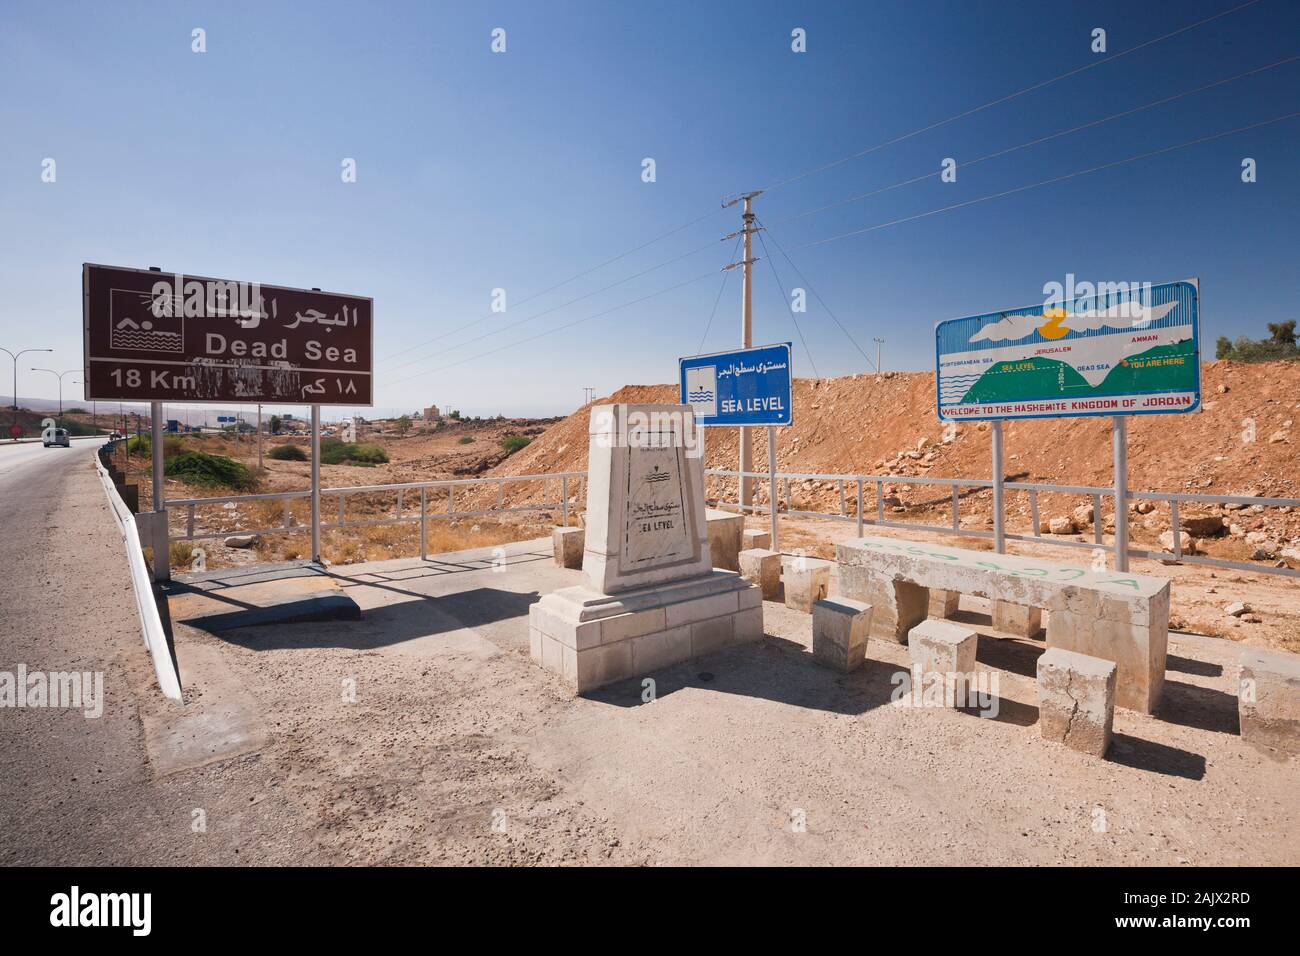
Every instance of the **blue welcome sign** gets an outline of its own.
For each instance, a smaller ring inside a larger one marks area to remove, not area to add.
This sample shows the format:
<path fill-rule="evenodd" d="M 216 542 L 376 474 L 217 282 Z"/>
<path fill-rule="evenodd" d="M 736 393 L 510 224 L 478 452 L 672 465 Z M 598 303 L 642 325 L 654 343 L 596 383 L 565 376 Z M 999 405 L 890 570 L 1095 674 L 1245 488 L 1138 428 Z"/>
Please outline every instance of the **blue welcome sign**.
<path fill-rule="evenodd" d="M 704 426 L 784 426 L 792 423 L 792 387 L 791 342 L 679 359 L 681 403 L 693 405 L 697 424 Z"/>

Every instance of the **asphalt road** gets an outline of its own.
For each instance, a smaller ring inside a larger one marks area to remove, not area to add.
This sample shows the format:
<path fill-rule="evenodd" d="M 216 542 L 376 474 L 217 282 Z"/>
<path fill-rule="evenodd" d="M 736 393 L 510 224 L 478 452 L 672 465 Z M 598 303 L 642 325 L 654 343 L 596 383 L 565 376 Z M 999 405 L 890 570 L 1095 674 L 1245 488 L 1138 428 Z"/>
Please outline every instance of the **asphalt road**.
<path fill-rule="evenodd" d="M 40 443 L 0 446 L 0 670 L 15 678 L 22 668 L 28 674 L 88 673 L 102 681 L 102 707 L 0 706 L 0 864 L 143 864 L 239 862 L 239 838 L 257 840 L 265 836 L 236 809 L 249 803 L 246 793 L 268 787 L 265 769 L 255 765 L 212 775 L 159 777 L 150 766 L 140 711 L 163 704 L 140 632 L 123 544 L 92 461 L 96 440 L 46 450 Z M 196 808 L 210 814 L 211 826 L 203 833 L 191 826 Z"/>
<path fill-rule="evenodd" d="M 91 461 L 91 452 L 101 444 L 102 439 L 87 438 L 83 439 L 73 439 L 70 448 L 57 447 L 45 448 L 41 442 L 0 443 L 0 492 L 9 490 L 3 485 L 4 479 L 25 474 L 31 479 L 70 464 L 70 460 Z M 21 504 L 6 494 L 0 504 L 0 521 L 3 521 L 8 507 Z"/>

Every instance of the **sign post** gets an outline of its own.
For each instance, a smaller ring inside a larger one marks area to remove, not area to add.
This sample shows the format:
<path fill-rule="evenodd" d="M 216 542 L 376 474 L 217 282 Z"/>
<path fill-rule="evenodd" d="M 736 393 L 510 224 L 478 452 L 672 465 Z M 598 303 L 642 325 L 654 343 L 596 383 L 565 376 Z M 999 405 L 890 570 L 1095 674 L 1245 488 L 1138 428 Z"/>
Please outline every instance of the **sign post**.
<path fill-rule="evenodd" d="M 1004 443 L 1003 422 L 995 421 L 991 424 L 992 440 L 992 476 L 994 535 L 995 553 L 1005 553 L 1004 494 L 1005 469 L 1004 464 Z"/>
<path fill-rule="evenodd" d="M 163 408 L 161 402 L 152 402 L 150 407 L 151 421 L 151 439 L 153 510 L 155 515 L 162 515 L 153 526 L 155 531 L 153 544 L 154 564 L 154 580 L 170 581 L 170 559 L 164 483 L 164 435 Z"/>
<path fill-rule="evenodd" d="M 311 560 L 317 563 L 321 561 L 320 546 L 320 405 L 311 405 L 311 496 L 310 500 L 311 516 Z"/>
<path fill-rule="evenodd" d="M 776 504 L 777 473 L 776 426 L 768 426 L 767 430 L 770 494 L 771 550 L 779 551 L 778 515 Z"/>
<path fill-rule="evenodd" d="M 1200 408 L 1199 279 L 1162 284 L 1139 283 L 1083 284 L 1066 300 L 947 321 L 936 324 L 936 396 L 939 419 L 947 422 L 991 420 L 993 448 L 994 541 L 998 553 L 1005 549 L 1003 488 L 1003 421 L 1016 419 L 1108 416 L 1112 420 L 1115 508 L 1114 560 L 1117 571 L 1128 569 L 1127 416 L 1194 412 Z M 1096 513 L 1094 520 L 1101 528 L 1102 516 Z"/>
<path fill-rule="evenodd" d="M 776 454 L 775 429 L 792 424 L 792 343 L 771 345 L 679 359 L 680 402 L 693 406 L 697 426 L 739 426 L 742 435 L 749 426 L 768 426 L 769 509 L 772 527 L 772 549 L 778 551 Z M 743 493 L 745 482 L 753 477 L 742 473 L 739 477 L 739 506 L 743 513 L 758 510 Z"/>
<path fill-rule="evenodd" d="M 155 509 L 163 513 L 157 520 L 166 528 L 162 470 L 162 403 L 307 404 L 312 407 L 312 557 L 319 561 L 320 406 L 325 405 L 367 406 L 373 404 L 373 299 L 323 291 L 92 264 L 83 264 L 83 334 L 86 400 L 149 401 L 152 405 Z M 155 551 L 155 578 L 168 575 L 166 537 Z M 241 423 L 237 417 L 222 416 L 234 424 L 237 443 Z M 258 446 L 260 467 L 262 443 L 259 412 Z"/>
<path fill-rule="evenodd" d="M 1115 561 L 1115 571 L 1128 572 L 1128 512 L 1127 501 L 1128 497 L 1127 476 L 1127 420 L 1120 416 L 1112 418 L 1113 436 L 1113 453 L 1115 498 L 1114 539 Z M 1099 526 L 1102 521 L 1101 514 L 1096 514 L 1093 519 Z M 1173 531 L 1176 537 L 1180 532 L 1176 526 Z"/>

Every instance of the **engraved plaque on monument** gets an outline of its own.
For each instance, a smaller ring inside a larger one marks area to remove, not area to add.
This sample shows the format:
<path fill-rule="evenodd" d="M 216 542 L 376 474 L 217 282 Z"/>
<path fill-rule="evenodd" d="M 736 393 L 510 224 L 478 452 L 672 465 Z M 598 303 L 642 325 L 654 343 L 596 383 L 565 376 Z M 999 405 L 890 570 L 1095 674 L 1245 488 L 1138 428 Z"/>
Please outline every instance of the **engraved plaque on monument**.
<path fill-rule="evenodd" d="M 582 568 L 585 584 L 548 593 L 530 608 L 530 649 L 533 659 L 580 692 L 762 636 L 762 592 L 734 572 L 713 568 L 705 516 L 702 448 L 691 405 L 617 405 L 594 406 L 590 420 L 585 545 Z"/>
<path fill-rule="evenodd" d="M 703 503 L 703 468 L 693 410 L 687 405 L 610 405 L 594 407 L 591 416 L 585 570 L 591 586 L 608 593 L 707 572 L 711 568 Z"/>

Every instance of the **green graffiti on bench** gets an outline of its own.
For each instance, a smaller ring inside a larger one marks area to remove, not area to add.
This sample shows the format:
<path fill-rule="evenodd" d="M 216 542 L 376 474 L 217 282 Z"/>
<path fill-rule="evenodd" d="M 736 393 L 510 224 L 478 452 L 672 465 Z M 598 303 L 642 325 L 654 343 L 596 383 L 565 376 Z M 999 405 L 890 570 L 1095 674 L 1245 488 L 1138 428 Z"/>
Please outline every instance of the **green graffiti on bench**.
<path fill-rule="evenodd" d="M 913 544 L 905 546 L 879 540 L 863 538 L 858 543 L 864 548 L 891 550 L 912 555 L 957 562 L 963 562 L 970 566 L 981 567 L 1016 576 L 1034 576 L 1046 578 L 1050 575 L 1071 575 L 1063 580 L 1076 580 L 1091 573 L 1083 569 L 1072 567 L 1060 567 L 1048 568 L 1030 567 L 1020 568 L 1006 567 L 989 560 L 980 560 L 970 561 L 963 556 L 933 551 L 921 546 Z M 1141 590 L 1138 580 L 1131 578 L 1107 578 L 1094 573 L 1096 580 L 1100 583 L 1129 586 L 1135 590 Z"/>

